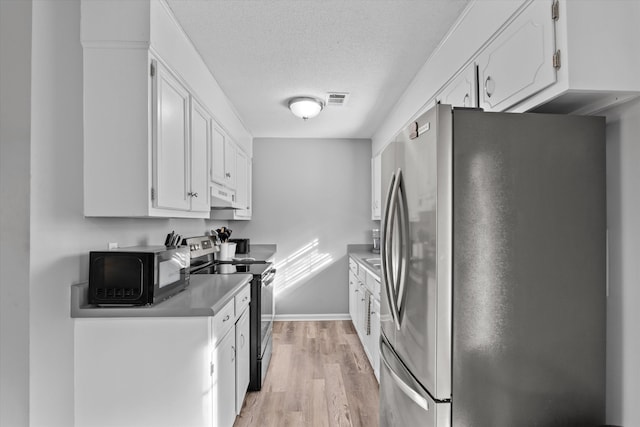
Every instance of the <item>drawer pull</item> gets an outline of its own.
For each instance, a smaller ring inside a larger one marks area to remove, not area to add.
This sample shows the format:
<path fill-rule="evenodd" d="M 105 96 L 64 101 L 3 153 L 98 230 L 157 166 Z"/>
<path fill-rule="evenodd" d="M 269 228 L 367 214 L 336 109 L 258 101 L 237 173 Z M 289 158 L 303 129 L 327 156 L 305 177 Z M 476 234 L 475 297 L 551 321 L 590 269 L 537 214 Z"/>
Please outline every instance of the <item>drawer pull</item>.
<path fill-rule="evenodd" d="M 228 314 L 223 320 L 223 322 L 225 322 L 229 320 L 230 319 L 230 315 Z"/>

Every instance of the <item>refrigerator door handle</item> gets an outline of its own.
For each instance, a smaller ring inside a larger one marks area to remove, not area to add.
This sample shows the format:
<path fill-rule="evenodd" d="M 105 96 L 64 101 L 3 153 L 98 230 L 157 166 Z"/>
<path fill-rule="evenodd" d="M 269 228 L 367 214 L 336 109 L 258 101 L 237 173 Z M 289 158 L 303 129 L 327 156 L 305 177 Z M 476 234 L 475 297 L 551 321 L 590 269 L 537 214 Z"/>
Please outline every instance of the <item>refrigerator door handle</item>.
<path fill-rule="evenodd" d="M 403 317 L 406 295 L 405 291 L 407 279 L 409 272 L 411 253 L 410 236 L 408 210 L 408 206 L 404 181 L 401 169 L 398 169 L 396 176 L 397 186 L 396 201 L 398 208 L 398 214 L 400 237 L 400 255 L 399 260 L 400 266 L 398 274 L 396 290 L 396 304 L 398 323 L 398 329 Z"/>
<path fill-rule="evenodd" d="M 429 406 L 427 398 L 422 395 L 427 393 L 422 393 L 415 388 L 420 387 L 411 376 L 411 375 L 397 358 L 388 347 L 389 347 L 384 338 L 381 337 L 380 342 L 380 358 L 388 370 L 391 377 L 400 390 L 401 390 L 416 404 L 426 411 L 429 411 Z"/>
<path fill-rule="evenodd" d="M 393 287 L 393 254 L 391 248 L 391 244 L 394 238 L 392 225 L 396 212 L 396 197 L 398 181 L 396 174 L 393 174 L 389 183 L 389 190 L 387 193 L 387 199 L 385 204 L 383 228 L 382 229 L 382 253 L 381 255 L 383 280 L 386 295 L 389 302 L 389 308 L 393 322 L 397 329 L 400 329 L 400 319 L 398 319 L 398 308 L 396 304 L 396 293 Z"/>

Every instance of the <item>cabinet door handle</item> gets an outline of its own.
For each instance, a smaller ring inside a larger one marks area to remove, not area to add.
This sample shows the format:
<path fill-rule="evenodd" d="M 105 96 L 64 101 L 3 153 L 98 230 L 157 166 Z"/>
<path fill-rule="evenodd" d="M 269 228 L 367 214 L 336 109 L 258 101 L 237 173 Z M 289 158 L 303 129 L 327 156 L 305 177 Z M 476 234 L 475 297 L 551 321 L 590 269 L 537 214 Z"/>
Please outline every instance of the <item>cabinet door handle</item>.
<path fill-rule="evenodd" d="M 492 80 L 490 76 L 487 76 L 484 85 L 485 94 L 490 98 L 493 94 L 495 90 L 495 84 L 493 80 Z"/>
<path fill-rule="evenodd" d="M 228 178 L 232 177 L 230 176 L 232 175 L 228 172 L 224 175 Z"/>
<path fill-rule="evenodd" d="M 235 354 L 236 350 L 235 346 L 231 346 L 232 354 L 231 362 L 235 362 Z"/>
<path fill-rule="evenodd" d="M 226 315 L 226 316 L 223 320 L 223 322 L 225 322 L 229 320 L 230 319 L 230 315 Z"/>
<path fill-rule="evenodd" d="M 469 106 L 467 105 L 469 98 L 470 100 L 470 97 L 468 93 L 466 94 L 465 95 L 463 99 L 463 106 L 465 107 Z"/>
<path fill-rule="evenodd" d="M 196 192 L 188 192 L 187 195 L 191 197 L 198 197 L 198 193 Z"/>

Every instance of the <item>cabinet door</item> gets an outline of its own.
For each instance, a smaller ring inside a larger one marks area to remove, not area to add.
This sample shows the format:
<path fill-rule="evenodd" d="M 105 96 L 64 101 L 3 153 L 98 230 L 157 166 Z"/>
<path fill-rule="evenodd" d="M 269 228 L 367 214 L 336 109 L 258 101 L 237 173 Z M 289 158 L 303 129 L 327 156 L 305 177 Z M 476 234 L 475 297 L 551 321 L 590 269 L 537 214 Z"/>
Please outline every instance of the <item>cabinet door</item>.
<path fill-rule="evenodd" d="M 556 70 L 553 64 L 553 58 L 555 50 L 555 28 L 551 13 L 552 0 L 539 0 L 531 3 L 478 57 L 478 67 L 480 90 L 480 107 L 488 111 L 503 111 L 555 82 L 556 78 Z"/>
<path fill-rule="evenodd" d="M 221 185 L 225 185 L 225 142 L 226 138 L 224 132 L 216 126 L 214 124 L 212 132 L 212 137 L 210 153 L 210 180 Z"/>
<path fill-rule="evenodd" d="M 211 117 L 207 112 L 195 99 L 191 98 L 191 142 L 190 146 L 191 170 L 190 190 L 191 210 L 206 212 L 210 211 L 208 184 L 207 161 L 207 152 L 211 136 Z"/>
<path fill-rule="evenodd" d="M 236 327 L 235 331 L 236 337 L 236 406 L 236 414 L 240 414 L 246 393 L 250 380 L 250 373 L 249 324 L 249 311 L 247 308 L 236 323 Z"/>
<path fill-rule="evenodd" d="M 225 163 L 224 167 L 225 171 L 225 186 L 231 189 L 236 189 L 236 182 L 237 178 L 236 175 L 237 149 L 234 143 L 229 138 L 225 138 L 225 153 L 224 155 Z"/>
<path fill-rule="evenodd" d="M 375 155 L 372 160 L 372 220 L 381 220 L 381 154 Z"/>
<path fill-rule="evenodd" d="M 353 324 L 357 329 L 357 298 L 359 291 L 358 286 L 358 282 L 355 273 L 349 269 L 349 313 Z"/>
<path fill-rule="evenodd" d="M 455 107 L 477 107 L 477 79 L 475 62 L 466 68 L 442 90 L 441 95 L 437 97 L 438 102 L 451 105 Z"/>
<path fill-rule="evenodd" d="M 235 335 L 233 327 L 219 342 L 215 348 L 212 355 L 212 370 L 213 412 L 214 425 L 218 427 L 231 427 L 234 422 L 236 414 L 236 405 L 235 378 L 236 374 L 235 365 Z"/>
<path fill-rule="evenodd" d="M 379 380 L 380 360 L 379 351 L 380 329 L 380 302 L 377 300 L 373 300 L 371 307 L 370 331 L 371 339 L 371 349 L 372 363 L 375 376 Z"/>
<path fill-rule="evenodd" d="M 366 324 L 365 320 L 367 316 L 365 307 L 366 303 L 366 288 L 358 278 L 357 282 L 356 311 L 356 319 L 355 323 L 357 332 L 363 345 L 366 338 Z"/>
<path fill-rule="evenodd" d="M 191 202 L 188 194 L 190 186 L 189 127 L 189 93 L 183 86 L 165 67 L 158 63 L 156 77 L 154 81 L 154 118 L 155 122 L 154 153 L 154 187 L 156 191 L 154 207 L 168 209 L 189 210 Z"/>
<path fill-rule="evenodd" d="M 237 167 L 236 172 L 237 177 L 236 186 L 236 202 L 239 209 L 235 212 L 239 216 L 245 216 L 246 212 L 249 208 L 249 194 L 250 190 L 249 165 L 249 158 L 242 150 L 238 149 L 237 151 L 236 164 Z"/>

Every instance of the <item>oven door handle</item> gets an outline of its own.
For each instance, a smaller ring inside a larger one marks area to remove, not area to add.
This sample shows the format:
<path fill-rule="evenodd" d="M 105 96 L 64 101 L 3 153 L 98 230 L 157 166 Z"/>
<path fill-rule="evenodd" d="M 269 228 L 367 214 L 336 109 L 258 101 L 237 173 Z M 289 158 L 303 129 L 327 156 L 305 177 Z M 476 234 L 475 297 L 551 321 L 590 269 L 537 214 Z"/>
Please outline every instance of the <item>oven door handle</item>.
<path fill-rule="evenodd" d="M 272 269 L 262 281 L 262 285 L 263 287 L 268 286 L 272 283 L 275 277 L 276 271 L 276 269 Z"/>

